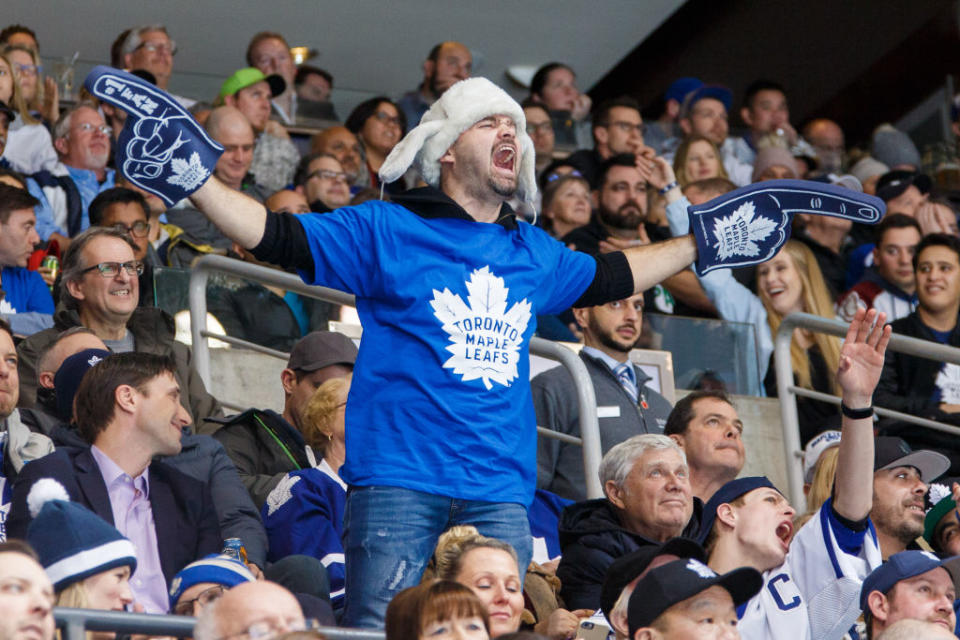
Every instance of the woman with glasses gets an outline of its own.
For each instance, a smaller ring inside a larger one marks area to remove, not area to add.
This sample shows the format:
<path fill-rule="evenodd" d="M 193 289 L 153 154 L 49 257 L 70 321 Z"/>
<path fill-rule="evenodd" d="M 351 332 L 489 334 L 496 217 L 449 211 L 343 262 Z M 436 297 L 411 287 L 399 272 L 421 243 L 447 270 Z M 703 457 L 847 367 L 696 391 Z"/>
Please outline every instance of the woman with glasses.
<path fill-rule="evenodd" d="M 347 486 L 337 474 L 345 459 L 345 409 L 351 381 L 349 377 L 329 379 L 319 386 L 307 404 L 303 417 L 303 435 L 307 448 L 307 456 L 314 467 L 289 473 L 268 496 L 261 513 L 269 541 L 268 560 L 275 561 L 293 554 L 309 555 L 324 561 L 329 576 L 331 602 L 335 609 L 342 606 L 346 571 L 343 563 L 342 526 Z M 342 559 L 330 562 L 336 556 Z"/>
<path fill-rule="evenodd" d="M 383 95 L 361 102 L 350 114 L 344 124 L 360 141 L 366 160 L 367 169 L 370 175 L 370 184 L 378 190 L 383 186 L 387 193 L 401 193 L 404 189 L 402 179 L 387 185 L 381 185 L 378 172 L 387 156 L 406 131 L 406 120 L 403 113 L 394 102 Z"/>
<path fill-rule="evenodd" d="M 226 555 L 212 555 L 190 564 L 178 572 L 171 583 L 169 592 L 171 613 L 184 616 L 198 616 L 205 607 L 220 598 L 225 591 L 245 582 L 252 582 L 256 579 L 244 564 Z"/>
<path fill-rule="evenodd" d="M 7 161 L 11 168 L 25 174 L 33 174 L 42 170 L 53 170 L 59 162 L 49 131 L 31 115 L 14 72 L 14 65 L 5 54 L 0 54 L 0 101 L 10 107 L 16 114 L 14 121 L 9 123 L 5 146 L 1 144 L 2 150 L 2 159 Z"/>
<path fill-rule="evenodd" d="M 37 117 L 50 127 L 59 117 L 59 96 L 56 82 L 51 76 L 43 77 L 43 68 L 39 55 L 36 50 L 22 44 L 7 44 L 1 52 L 6 56 L 13 66 L 14 75 L 20 86 L 24 102 L 32 115 Z"/>

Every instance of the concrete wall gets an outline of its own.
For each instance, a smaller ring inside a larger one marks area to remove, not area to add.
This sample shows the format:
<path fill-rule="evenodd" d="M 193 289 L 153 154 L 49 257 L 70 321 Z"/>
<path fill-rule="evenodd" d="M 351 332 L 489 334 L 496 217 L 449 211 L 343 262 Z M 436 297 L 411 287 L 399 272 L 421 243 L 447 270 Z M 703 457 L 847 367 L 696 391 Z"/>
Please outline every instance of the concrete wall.
<path fill-rule="evenodd" d="M 268 408 L 281 411 L 283 406 L 283 394 L 280 382 L 280 373 L 286 365 L 284 361 L 251 351 L 232 349 L 211 349 L 211 393 L 221 400 L 246 407 Z M 776 399 L 741 396 L 733 396 L 734 402 L 744 426 L 743 438 L 745 443 L 746 463 L 742 475 L 765 475 L 784 492 L 788 490 L 785 455 L 783 448 L 779 403 Z M 687 391 L 677 390 L 677 400 L 686 395 Z"/>

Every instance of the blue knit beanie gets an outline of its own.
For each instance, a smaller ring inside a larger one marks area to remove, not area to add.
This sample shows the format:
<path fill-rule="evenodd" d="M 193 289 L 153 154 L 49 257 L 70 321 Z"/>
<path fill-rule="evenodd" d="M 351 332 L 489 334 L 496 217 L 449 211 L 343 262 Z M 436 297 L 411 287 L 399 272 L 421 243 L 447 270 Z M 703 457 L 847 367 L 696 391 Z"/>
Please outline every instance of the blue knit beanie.
<path fill-rule="evenodd" d="M 87 578 L 120 566 L 129 566 L 132 574 L 137 565 L 134 545 L 103 519 L 81 504 L 71 502 L 64 486 L 52 478 L 41 478 L 31 488 L 27 497 L 27 504 L 33 518 L 28 528 L 27 541 L 38 553 L 40 560 L 57 593 Z"/>
<path fill-rule="evenodd" d="M 241 583 L 255 581 L 255 577 L 245 565 L 229 556 L 212 554 L 188 565 L 176 574 L 171 584 L 169 593 L 171 609 L 175 606 L 184 592 L 194 585 L 204 583 L 211 583 L 224 586 L 229 589 Z"/>

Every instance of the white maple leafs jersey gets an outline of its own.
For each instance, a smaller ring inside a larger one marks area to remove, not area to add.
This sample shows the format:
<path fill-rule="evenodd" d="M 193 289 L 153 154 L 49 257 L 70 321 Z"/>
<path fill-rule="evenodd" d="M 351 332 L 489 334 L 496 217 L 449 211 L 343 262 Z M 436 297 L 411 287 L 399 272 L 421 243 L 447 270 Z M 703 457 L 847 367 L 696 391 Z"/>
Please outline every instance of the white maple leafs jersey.
<path fill-rule="evenodd" d="M 520 221 L 516 229 L 461 218 L 424 218 L 395 203 L 371 201 L 331 213 L 299 216 L 316 262 L 314 273 L 300 273 L 305 281 L 354 293 L 364 330 L 347 406 L 347 457 L 340 475 L 351 486 L 396 486 L 461 499 L 528 504 L 532 501 L 536 474 L 536 424 L 530 392 L 528 346 L 536 327 L 536 315 L 562 312 L 581 296 L 596 275 L 596 259 L 571 251 L 541 230 Z"/>
<path fill-rule="evenodd" d="M 838 522 L 832 514 L 829 499 L 820 509 L 794 536 L 786 560 L 782 565 L 763 574 L 764 582 L 762 590 L 746 604 L 737 627 L 743 640 L 840 640 L 853 625 L 861 613 L 858 600 L 863 579 L 883 561 L 872 522 L 862 534 L 851 531 Z"/>

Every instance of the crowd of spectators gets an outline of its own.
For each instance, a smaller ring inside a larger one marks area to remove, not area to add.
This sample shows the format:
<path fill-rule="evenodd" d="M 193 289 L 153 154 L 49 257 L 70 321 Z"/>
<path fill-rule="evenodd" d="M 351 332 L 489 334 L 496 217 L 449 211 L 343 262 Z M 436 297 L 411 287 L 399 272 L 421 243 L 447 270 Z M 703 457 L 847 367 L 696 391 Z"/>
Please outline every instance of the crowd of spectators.
<path fill-rule="evenodd" d="M 765 79 L 750 84 L 739 101 L 740 136 L 730 131 L 734 92 L 707 80 L 684 76 L 664 88 L 658 118 L 645 124 L 642 105 L 628 95 L 593 105 L 567 62 L 548 63 L 536 71 L 522 105 L 489 82 L 474 83 L 470 47 L 448 40 L 429 50 L 419 86 L 401 96 L 369 97 L 340 121 L 330 101 L 335 79 L 321 68 L 296 64 L 282 34 L 264 31 L 251 37 L 244 66 L 226 77 L 215 96 L 170 96 L 223 150 L 200 192 L 170 205 L 116 163 L 131 114 L 85 91 L 69 102 L 43 73 L 37 35 L 27 26 L 0 30 L 0 288 L 0 640 L 52 640 L 52 606 L 197 616 L 194 638 L 308 638 L 317 625 L 385 628 L 387 638 L 723 638 L 954 638 L 960 579 L 960 448 L 951 434 L 894 419 L 873 420 L 873 404 L 960 427 L 960 366 L 885 350 L 891 332 L 960 347 L 960 229 L 949 193 L 939 193 L 909 135 L 881 122 L 862 149 L 847 148 L 841 124 L 822 117 L 793 123 L 785 86 Z M 773 341 L 786 315 L 800 311 L 851 323 L 845 340 L 796 328 L 789 348 L 794 385 L 842 397 L 842 406 L 802 397 L 798 402 L 807 505 L 793 505 L 767 477 L 741 477 L 751 447 L 725 379 L 707 376 L 674 405 L 629 354 L 652 339 L 644 312 L 747 323 L 754 328 L 763 391 L 776 398 Z M 329 328 L 350 315 L 340 307 L 276 287 L 222 278 L 209 290 L 209 310 L 229 335 L 290 354 L 279 381 L 283 411 L 253 407 L 229 416 L 198 375 L 190 347 L 177 340 L 174 318 L 158 305 L 159 270 L 184 268 L 208 253 L 222 255 L 356 293 L 365 346 Z M 751 267 L 694 272 L 687 210 L 752 183 L 782 179 L 876 196 L 887 212 L 875 227 L 810 212 L 793 217 L 791 238 L 772 259 Z M 589 499 L 580 446 L 579 402 L 569 370 L 553 368 L 527 380 L 526 342 L 535 327 L 538 336 L 575 343 L 594 390 L 600 432 L 602 497 Z M 111 65 L 167 92 L 178 47 L 165 26 L 153 23 L 124 30 L 110 50 Z M 470 334 L 491 365 L 471 363 L 471 343 L 430 350 L 434 335 L 476 322 L 482 306 L 503 316 L 503 334 Z M 287 127 L 320 120 L 328 125 L 298 141 Z M 534 441 L 535 423 L 569 437 Z"/>

